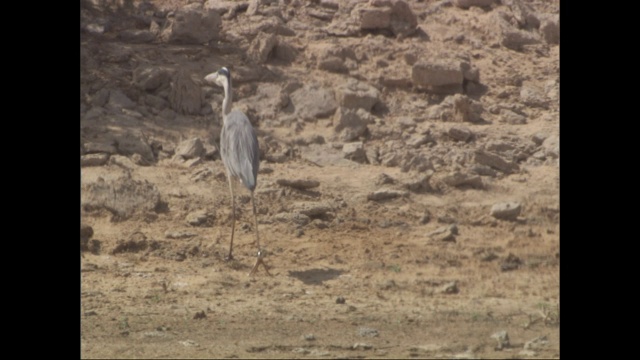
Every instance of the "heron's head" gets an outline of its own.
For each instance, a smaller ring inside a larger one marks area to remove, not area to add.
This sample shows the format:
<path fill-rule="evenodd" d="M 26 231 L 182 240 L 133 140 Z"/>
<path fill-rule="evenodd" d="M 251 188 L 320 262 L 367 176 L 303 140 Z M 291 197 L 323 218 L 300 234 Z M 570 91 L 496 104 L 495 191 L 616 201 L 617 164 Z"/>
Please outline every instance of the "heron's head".
<path fill-rule="evenodd" d="M 209 74 L 204 78 L 206 82 L 215 84 L 222 87 L 228 86 L 230 83 L 230 72 L 226 67 L 222 67 L 221 69 L 216 72 Z"/>

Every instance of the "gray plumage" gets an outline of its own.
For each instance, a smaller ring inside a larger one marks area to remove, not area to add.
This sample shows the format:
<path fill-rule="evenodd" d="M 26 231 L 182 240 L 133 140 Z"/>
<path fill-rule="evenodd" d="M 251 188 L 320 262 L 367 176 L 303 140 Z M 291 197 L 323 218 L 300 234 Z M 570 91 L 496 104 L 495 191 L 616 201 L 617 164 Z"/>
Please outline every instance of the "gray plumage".
<path fill-rule="evenodd" d="M 227 170 L 232 177 L 238 178 L 250 191 L 254 191 L 257 184 L 257 178 L 259 167 L 259 145 L 255 131 L 246 115 L 237 110 L 233 110 L 226 117 L 221 133 L 220 144 L 221 158 Z"/>

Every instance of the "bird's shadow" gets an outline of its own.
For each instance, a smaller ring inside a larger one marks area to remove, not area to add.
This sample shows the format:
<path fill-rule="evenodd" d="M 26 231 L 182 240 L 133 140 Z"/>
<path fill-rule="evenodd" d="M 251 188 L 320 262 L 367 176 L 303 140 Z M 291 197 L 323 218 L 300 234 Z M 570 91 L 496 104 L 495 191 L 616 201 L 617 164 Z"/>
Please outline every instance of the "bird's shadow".
<path fill-rule="evenodd" d="M 341 275 L 345 271 L 336 269 L 328 269 L 313 269 L 301 271 L 289 271 L 289 275 L 298 279 L 304 283 L 308 285 L 320 285 L 325 281 L 334 279 Z"/>

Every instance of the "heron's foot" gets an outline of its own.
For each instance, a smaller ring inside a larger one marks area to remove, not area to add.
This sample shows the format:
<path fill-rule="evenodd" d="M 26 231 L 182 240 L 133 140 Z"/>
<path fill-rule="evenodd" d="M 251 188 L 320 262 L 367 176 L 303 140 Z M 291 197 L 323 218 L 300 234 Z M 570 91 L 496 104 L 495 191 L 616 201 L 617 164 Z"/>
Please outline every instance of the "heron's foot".
<path fill-rule="evenodd" d="M 226 261 L 230 261 L 234 260 L 234 258 L 232 254 L 230 253 L 223 259 Z"/>
<path fill-rule="evenodd" d="M 257 271 L 259 266 L 262 265 L 264 268 L 267 275 L 272 276 L 269 272 L 267 265 L 264 263 L 264 259 L 265 253 L 263 250 L 259 250 L 258 253 L 256 262 L 248 276 L 252 276 Z"/>

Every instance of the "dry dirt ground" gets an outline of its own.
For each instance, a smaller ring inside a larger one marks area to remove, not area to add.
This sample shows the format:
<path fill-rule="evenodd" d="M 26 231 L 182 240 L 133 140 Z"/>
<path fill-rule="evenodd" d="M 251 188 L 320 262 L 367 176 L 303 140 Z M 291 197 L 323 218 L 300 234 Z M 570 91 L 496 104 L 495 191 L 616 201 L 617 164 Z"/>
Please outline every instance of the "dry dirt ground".
<path fill-rule="evenodd" d="M 90 358 L 559 358 L 559 159 L 552 156 L 532 156 L 540 147 L 531 138 L 559 136 L 559 99 L 548 94 L 544 107 L 523 103 L 521 89 L 528 84 L 540 88 L 559 81 L 559 46 L 539 42 L 516 50 L 505 48 L 490 26 L 493 12 L 510 12 L 509 2 L 495 3 L 488 8 L 463 9 L 442 1 L 408 1 L 418 20 L 419 33 L 400 38 L 383 31 L 339 37 L 317 31 L 327 24 L 308 16 L 309 10 L 324 9 L 318 1 L 280 1 L 293 34 L 285 38 L 298 52 L 293 62 L 270 59 L 256 66 L 248 51 L 251 41 L 234 42 L 234 29 L 256 20 L 240 10 L 235 18 L 222 18 L 221 39 L 201 45 L 126 41 L 118 31 L 149 26 L 138 16 L 141 2 L 83 2 L 83 20 L 108 23 L 103 32 L 81 31 L 81 145 L 84 157 L 89 143 L 122 144 L 127 136 L 144 139 L 155 150 L 152 162 L 122 151 L 122 146 L 105 149 L 110 159 L 100 166 L 82 166 L 82 223 L 92 227 L 93 235 L 81 253 L 81 357 Z M 230 237 L 230 199 L 224 169 L 214 146 L 219 135 L 221 91 L 198 83 L 203 89 L 203 114 L 163 116 L 144 100 L 145 92 L 133 85 L 133 71 L 141 65 L 185 69 L 196 80 L 226 64 L 239 75 L 244 68 L 270 72 L 268 77 L 237 82 L 235 104 L 253 95 L 253 117 L 261 144 L 277 144 L 264 149 L 256 194 L 261 242 L 267 247 L 271 278 L 262 269 L 253 277 L 247 275 L 255 260 L 254 228 L 248 191 L 237 183 L 239 221 L 236 225 L 235 261 L 224 261 Z M 286 90 L 289 83 L 317 81 L 329 88 L 338 86 L 350 76 L 377 86 L 381 105 L 370 110 L 376 121 L 356 141 L 381 148 L 394 136 L 400 153 L 409 137 L 428 129 L 434 140 L 417 148 L 434 154 L 431 176 L 421 189 L 404 186 L 428 170 L 341 159 L 341 140 L 334 131 L 332 116 L 302 122 L 281 108 L 261 115 L 260 88 L 271 86 Z M 481 77 L 470 97 L 484 106 L 483 121 L 463 124 L 473 135 L 468 141 L 454 141 L 443 135 L 457 122 L 427 119 L 417 115 L 445 98 L 408 86 L 387 87 L 375 80 L 388 73 L 410 76 L 411 68 L 403 54 L 466 53 Z M 474 161 L 464 156 L 492 141 L 501 141 L 529 151 L 519 158 L 517 171 L 481 176 L 482 186 L 450 186 L 442 179 L 453 170 L 467 171 Z M 356 49 L 356 60 L 346 59 L 347 73 L 318 69 L 313 51 L 324 46 Z M 182 141 L 196 137 L 206 143 L 208 154 L 192 164 L 175 160 L 171 155 Z M 93 100 L 102 89 L 119 89 L 137 104 L 126 111 Z M 492 205 L 502 202 L 518 202 L 523 209 L 514 220 L 496 219 L 489 214 Z M 94 206 L 101 184 L 123 184 L 110 206 Z M 539 13 L 558 13 L 558 1 L 521 1 Z M 310 179 L 319 182 L 317 187 L 303 190 L 277 183 L 284 179 Z M 368 195 L 382 188 L 399 191 L 399 197 L 372 201 Z M 151 1 L 157 12 L 182 7 L 186 1 Z M 504 122 L 502 109 L 511 109 L 527 118 L 525 123 Z M 154 199 L 151 206 L 139 208 L 122 194 Z M 296 215 L 302 202 L 315 204 L 317 212 L 307 217 Z M 510 344 L 501 347 L 492 334 L 507 331 Z M 415 123 L 397 125 L 398 116 L 416 117 Z M 321 135 L 325 144 L 301 141 Z M 113 5 L 113 11 L 97 9 L 98 5 Z"/>

